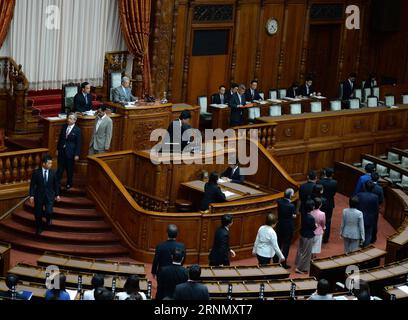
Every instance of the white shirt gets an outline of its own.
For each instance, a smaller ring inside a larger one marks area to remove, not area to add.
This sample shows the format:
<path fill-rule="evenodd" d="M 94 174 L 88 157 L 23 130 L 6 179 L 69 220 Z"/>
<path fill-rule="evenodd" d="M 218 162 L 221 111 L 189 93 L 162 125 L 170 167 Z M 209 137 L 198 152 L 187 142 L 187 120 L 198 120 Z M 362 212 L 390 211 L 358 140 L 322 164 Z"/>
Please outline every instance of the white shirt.
<path fill-rule="evenodd" d="M 116 296 L 118 299 L 119 300 L 125 300 L 131 296 L 125 292 L 119 292 L 121 293 L 117 293 Z M 141 292 L 137 292 L 141 295 L 142 299 L 143 300 L 147 300 L 147 298 L 145 294 L 146 293 Z"/>
<path fill-rule="evenodd" d="M 94 290 L 89 290 L 84 292 L 83 300 L 95 300 L 94 295 L 94 291 L 96 290 L 92 289 Z"/>
<path fill-rule="evenodd" d="M 68 137 L 70 133 L 75 125 L 76 124 L 72 125 L 68 125 L 66 132 L 66 137 Z"/>
<path fill-rule="evenodd" d="M 253 253 L 266 258 L 273 258 L 277 254 L 280 259 L 285 259 L 278 245 L 276 232 L 274 230 L 271 226 L 264 225 L 259 228 L 253 250 Z"/>
<path fill-rule="evenodd" d="M 46 179 L 44 180 L 48 182 L 49 170 L 47 170 L 43 168 L 42 169 L 42 175 L 44 179 L 44 172 L 46 175 Z"/>
<path fill-rule="evenodd" d="M 127 97 L 128 97 L 128 93 L 126 88 L 122 86 L 122 88 L 124 92 L 124 93 L 126 96 Z"/>
<path fill-rule="evenodd" d="M 240 103 L 241 106 L 242 104 L 242 98 L 240 94 L 238 94 L 239 99 Z"/>
<path fill-rule="evenodd" d="M 101 119 L 99 116 L 96 124 L 96 130 L 94 131 L 98 131 L 100 125 L 102 121 L 106 116 L 106 113 Z"/>
<path fill-rule="evenodd" d="M 238 168 L 238 166 L 237 166 L 233 168 L 232 170 L 231 177 L 233 175 Z"/>

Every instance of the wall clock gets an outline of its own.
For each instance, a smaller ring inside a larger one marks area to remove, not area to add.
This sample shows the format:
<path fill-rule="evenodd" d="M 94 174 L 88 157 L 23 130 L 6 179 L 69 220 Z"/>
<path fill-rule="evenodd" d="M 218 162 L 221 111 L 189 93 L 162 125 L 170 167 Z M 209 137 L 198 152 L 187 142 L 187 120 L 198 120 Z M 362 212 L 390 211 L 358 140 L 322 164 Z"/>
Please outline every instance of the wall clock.
<path fill-rule="evenodd" d="M 266 23 L 266 28 L 267 32 L 269 35 L 273 35 L 277 33 L 278 31 L 279 26 L 278 22 L 276 18 L 270 18 Z"/>

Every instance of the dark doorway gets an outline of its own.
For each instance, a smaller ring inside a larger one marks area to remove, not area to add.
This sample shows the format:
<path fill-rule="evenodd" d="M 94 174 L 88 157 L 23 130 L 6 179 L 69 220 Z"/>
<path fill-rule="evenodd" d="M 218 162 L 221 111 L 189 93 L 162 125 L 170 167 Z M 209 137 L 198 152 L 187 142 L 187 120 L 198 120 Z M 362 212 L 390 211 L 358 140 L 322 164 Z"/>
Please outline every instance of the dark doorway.
<path fill-rule="evenodd" d="M 337 76 L 339 52 L 340 47 L 341 25 L 339 24 L 317 24 L 310 26 L 310 31 L 307 62 L 306 75 L 311 75 L 314 80 L 314 86 L 317 91 L 330 98 L 337 97 L 338 95 L 338 85 Z"/>

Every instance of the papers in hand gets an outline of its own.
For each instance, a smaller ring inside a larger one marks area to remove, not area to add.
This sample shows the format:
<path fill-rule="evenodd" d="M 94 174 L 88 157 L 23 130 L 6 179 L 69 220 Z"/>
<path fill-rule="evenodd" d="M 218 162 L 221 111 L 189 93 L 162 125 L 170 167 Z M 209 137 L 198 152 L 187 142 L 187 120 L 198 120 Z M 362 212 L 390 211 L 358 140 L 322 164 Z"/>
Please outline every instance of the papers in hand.
<path fill-rule="evenodd" d="M 229 106 L 225 104 L 212 104 L 209 106 L 217 108 L 225 108 Z"/>
<path fill-rule="evenodd" d="M 223 192 L 227 199 L 232 197 L 236 196 L 236 194 L 232 192 L 228 191 L 223 191 Z"/>

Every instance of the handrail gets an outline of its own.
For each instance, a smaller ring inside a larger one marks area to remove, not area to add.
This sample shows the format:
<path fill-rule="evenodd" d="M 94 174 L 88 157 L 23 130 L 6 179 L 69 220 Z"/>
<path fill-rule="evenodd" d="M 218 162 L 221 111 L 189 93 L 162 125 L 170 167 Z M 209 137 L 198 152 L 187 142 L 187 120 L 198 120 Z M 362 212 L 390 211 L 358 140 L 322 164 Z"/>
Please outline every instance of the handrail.
<path fill-rule="evenodd" d="M 0 216 L 0 221 L 1 221 L 9 217 L 10 214 L 19 207 L 26 201 L 29 199 L 29 196 L 27 196 L 24 198 L 11 208 L 5 212 L 5 213 Z"/>
<path fill-rule="evenodd" d="M 13 58 L 9 57 L 0 57 L 0 61 L 7 61 L 8 65 L 3 66 L 4 70 L 3 69 L 3 73 L 6 79 L 8 77 L 10 81 L 13 85 L 19 89 L 24 90 L 28 90 L 29 86 L 29 82 L 26 76 L 22 70 L 22 65 L 17 65 Z"/>

